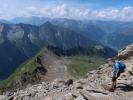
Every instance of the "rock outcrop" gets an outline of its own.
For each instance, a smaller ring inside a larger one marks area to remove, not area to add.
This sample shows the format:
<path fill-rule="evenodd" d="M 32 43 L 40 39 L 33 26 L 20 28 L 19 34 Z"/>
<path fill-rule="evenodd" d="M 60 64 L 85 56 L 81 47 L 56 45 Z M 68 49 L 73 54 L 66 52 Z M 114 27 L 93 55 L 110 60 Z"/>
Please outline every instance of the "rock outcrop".
<path fill-rule="evenodd" d="M 18 90 L 13 93 L 10 95 L 9 96 L 10 92 L 5 93 L 3 96 L 0 96 L 1 97 L 8 100 L 133 100 L 133 77 L 128 71 L 128 70 L 124 73 L 122 73 L 117 82 L 117 87 L 115 91 L 114 92 L 110 92 L 108 91 L 111 85 L 111 80 L 113 72 L 113 67 L 108 64 L 109 63 L 102 65 L 96 70 L 88 72 L 85 78 L 82 78 L 78 80 L 76 80 L 68 79 L 70 80 L 56 79 L 55 81 L 51 82 L 43 82 L 39 84 L 30 86 L 22 90 Z M 133 45 L 130 45 L 130 48 L 129 46 L 119 53 L 118 56 L 124 57 L 123 63 L 124 62 L 125 62 L 127 66 L 131 66 L 133 63 L 133 57 L 131 52 L 128 52 L 133 50 Z M 71 84 L 67 85 L 67 84 L 69 81 L 71 80 Z M 126 56 L 126 60 L 125 58 Z"/>
<path fill-rule="evenodd" d="M 120 49 L 120 53 L 119 51 L 117 58 L 118 56 L 118 59 L 126 59 L 130 57 L 133 57 L 133 44 L 130 45 L 126 47 L 128 48 L 125 48 L 121 50 Z"/>

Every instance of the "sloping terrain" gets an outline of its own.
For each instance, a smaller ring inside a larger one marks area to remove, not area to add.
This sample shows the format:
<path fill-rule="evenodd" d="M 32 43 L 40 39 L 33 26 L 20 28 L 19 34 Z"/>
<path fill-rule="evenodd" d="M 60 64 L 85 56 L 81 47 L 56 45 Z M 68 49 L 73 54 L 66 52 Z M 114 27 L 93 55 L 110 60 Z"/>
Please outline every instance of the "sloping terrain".
<path fill-rule="evenodd" d="M 10 90 L 18 88 L 22 88 L 28 85 L 29 84 L 34 84 L 39 82 L 40 81 L 52 81 L 57 78 L 61 78 L 63 79 L 67 78 L 69 74 L 68 75 L 67 67 L 65 61 L 58 56 L 53 53 L 46 48 L 43 49 L 31 59 L 27 61 L 18 67 L 16 71 L 12 74 L 7 79 L 0 81 L 0 88 L 3 89 L 1 88 L 5 89 Z"/>
<path fill-rule="evenodd" d="M 40 26 L 36 26 L 27 24 L 21 24 L 23 23 L 17 24 L 0 24 L 0 56 L 1 54 L 0 61 L 0 80 L 7 78 L 19 65 L 28 59 L 32 57 L 42 48 L 48 45 L 52 45 L 57 46 L 63 49 L 68 49 L 73 47 L 82 46 L 87 46 L 100 44 L 79 34 L 66 28 L 61 27 L 50 24 L 52 23 L 47 22 Z"/>
<path fill-rule="evenodd" d="M 67 66 L 65 64 L 64 60 L 63 60 L 59 57 L 53 53 L 49 51 L 49 52 L 44 53 L 40 56 L 42 56 L 42 65 L 43 63 L 47 71 L 45 75 L 43 77 L 42 75 L 42 80 L 47 81 L 52 81 L 57 78 L 67 79 L 69 76 L 67 69 Z"/>
<path fill-rule="evenodd" d="M 113 68 L 112 67 L 108 62 L 107 64 L 101 65 L 99 68 L 99 69 L 93 71 L 89 71 L 86 77 L 78 80 L 68 80 L 56 79 L 55 81 L 51 82 L 43 82 L 39 84 L 27 87 L 27 88 L 22 90 L 18 90 L 15 92 L 10 96 L 2 95 L 1 98 L 6 98 L 16 100 L 58 100 L 132 100 L 133 96 L 133 77 L 126 69 L 126 72 L 122 74 L 121 75 L 118 79 L 117 83 L 117 87 L 115 91 L 113 92 L 109 92 L 108 90 L 111 85 L 111 80 Z M 131 67 L 133 63 L 133 57 L 132 55 L 127 56 L 129 52 L 131 54 L 133 53 L 133 45 L 131 45 L 129 46 L 118 54 L 118 58 L 120 59 L 122 57 L 126 56 L 126 59 L 122 61 L 126 62 L 127 68 Z"/>
<path fill-rule="evenodd" d="M 29 84 L 33 84 L 37 83 L 41 81 L 52 81 L 57 78 L 66 79 L 70 77 L 79 77 L 84 76 L 87 72 L 87 71 L 95 69 L 100 65 L 104 63 L 105 63 L 105 59 L 108 57 L 112 57 L 112 56 L 116 55 L 116 52 L 111 49 L 102 46 L 101 48 L 97 48 L 100 46 L 93 47 L 84 48 L 78 47 L 80 48 L 74 48 L 66 50 L 64 50 L 58 47 L 48 46 L 48 47 L 43 49 L 33 57 L 25 62 L 26 63 L 21 64 L 7 79 L 0 81 L 0 88 L 3 90 L 10 90 L 18 88 L 22 88 L 28 85 Z M 108 55 L 106 54 L 111 53 Z"/>

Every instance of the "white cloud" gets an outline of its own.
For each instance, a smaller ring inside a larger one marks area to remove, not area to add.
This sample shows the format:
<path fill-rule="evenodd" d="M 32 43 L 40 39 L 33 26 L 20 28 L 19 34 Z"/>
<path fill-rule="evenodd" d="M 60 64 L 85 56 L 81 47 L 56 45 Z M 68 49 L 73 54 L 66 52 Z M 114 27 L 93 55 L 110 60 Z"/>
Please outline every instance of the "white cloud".
<path fill-rule="evenodd" d="M 120 9 L 115 8 L 102 9 L 98 10 L 81 8 L 77 7 L 72 7 L 65 4 L 60 4 L 62 5 L 50 6 L 30 6 L 21 8 L 20 6 L 20 8 L 12 9 L 11 10 L 6 12 L 6 10 L 4 8 L 8 6 L 6 5 L 2 7 L 0 7 L 0 18 L 9 19 L 16 17 L 21 17 L 19 16 L 28 17 L 32 16 L 47 17 L 53 17 L 62 18 L 66 17 L 64 18 L 82 19 L 96 19 L 113 20 L 119 20 L 126 21 L 133 20 L 133 7 L 124 7 Z"/>

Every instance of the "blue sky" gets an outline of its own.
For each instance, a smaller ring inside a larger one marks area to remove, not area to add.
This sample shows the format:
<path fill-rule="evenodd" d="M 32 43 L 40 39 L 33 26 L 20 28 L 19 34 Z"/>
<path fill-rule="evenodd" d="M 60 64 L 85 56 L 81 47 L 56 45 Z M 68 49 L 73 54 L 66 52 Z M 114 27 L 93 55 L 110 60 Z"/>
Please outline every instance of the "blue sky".
<path fill-rule="evenodd" d="M 11 19 L 17 17 L 28 17 L 32 16 L 47 17 L 57 17 L 81 19 L 97 19 L 116 20 L 132 20 L 133 18 L 133 0 L 0 0 L 0 18 L 3 19 Z"/>
<path fill-rule="evenodd" d="M 19 5 L 45 5 L 47 4 L 52 5 L 56 5 L 65 3 L 69 5 L 75 6 L 79 6 L 93 8 L 99 8 L 97 9 L 101 8 L 112 7 L 117 8 L 121 8 L 125 6 L 133 6 L 133 0 L 2 0 L 2 2 L 0 3 L 6 2 L 4 3 L 13 4 L 15 6 L 14 4 Z"/>
<path fill-rule="evenodd" d="M 52 5 L 56 5 L 65 3 L 69 5 L 75 6 L 79 6 L 91 8 L 96 8 L 96 9 L 109 7 L 120 8 L 124 7 L 125 6 L 133 6 L 133 0 L 1 0 L 2 2 L 0 4 L 4 3 L 11 4 L 14 6 L 19 6 L 24 5 L 22 6 L 31 5 L 48 5 L 46 4 Z"/>

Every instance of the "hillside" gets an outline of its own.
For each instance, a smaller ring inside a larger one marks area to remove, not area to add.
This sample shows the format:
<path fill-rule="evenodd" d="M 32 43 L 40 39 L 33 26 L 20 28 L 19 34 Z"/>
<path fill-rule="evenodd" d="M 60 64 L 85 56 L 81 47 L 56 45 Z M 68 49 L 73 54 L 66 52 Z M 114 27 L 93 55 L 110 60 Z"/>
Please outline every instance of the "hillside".
<path fill-rule="evenodd" d="M 62 26 L 70 29 L 81 34 L 82 34 L 87 37 L 91 37 L 93 39 L 98 41 L 99 42 L 109 46 L 113 48 L 118 50 L 125 47 L 126 46 L 132 43 L 133 41 L 133 29 L 132 31 L 133 27 L 133 22 L 129 22 L 115 21 L 109 21 L 93 20 L 81 20 L 65 19 L 57 19 L 50 21 L 50 22 L 56 25 Z"/>
<path fill-rule="evenodd" d="M 1 80 L 6 78 L 22 63 L 32 57 L 44 47 L 45 47 L 48 45 L 52 45 L 57 46 L 63 49 L 68 49 L 73 47 L 82 46 L 89 46 L 99 44 L 99 43 L 94 41 L 94 40 L 87 38 L 83 36 L 82 35 L 70 30 L 69 29 L 54 25 L 48 22 L 47 22 L 40 26 L 36 26 L 28 24 L 21 24 L 23 23 L 17 24 L 0 24 L 0 56 L 1 54 L 0 61 L 0 78 Z"/>
<path fill-rule="evenodd" d="M 18 90 L 15 92 L 10 96 L 2 95 L 1 98 L 9 98 L 15 100 L 34 100 L 32 99 L 43 100 L 47 99 L 56 100 L 58 99 L 63 100 L 93 100 L 97 99 L 104 100 L 102 99 L 121 100 L 132 100 L 133 96 L 133 82 L 132 84 L 133 79 L 132 75 L 126 69 L 126 72 L 122 74 L 121 75 L 118 79 L 117 86 L 117 90 L 116 88 L 115 92 L 109 92 L 108 90 L 111 84 L 111 80 L 113 68 L 111 67 L 109 63 L 107 63 L 105 64 L 100 66 L 99 69 L 91 71 L 88 72 L 85 78 L 82 78 L 78 80 L 74 80 L 68 79 L 70 80 L 60 79 L 56 79 L 55 81 L 51 82 L 43 82 L 39 84 L 30 86 L 25 89 L 21 90 Z M 118 58 L 122 60 L 123 58 L 123 62 L 125 62 L 128 67 L 127 68 L 130 66 L 132 66 L 133 58 L 133 45 L 129 45 L 128 47 L 120 52 L 119 53 L 117 57 Z M 127 75 L 126 76 L 126 77 L 123 76 Z"/>
<path fill-rule="evenodd" d="M 59 48 L 61 47 L 48 46 L 46 49 L 46 47 L 43 49 L 33 57 L 25 62 L 26 63 L 21 64 L 7 79 L 0 81 L 0 87 L 5 90 L 9 90 L 14 88 L 14 89 L 18 88 L 22 88 L 28 85 L 29 84 L 33 84 L 37 83 L 41 81 L 52 81 L 57 78 L 66 78 L 73 77 L 77 78 L 85 76 L 88 70 L 92 70 L 97 68 L 100 65 L 104 63 L 106 58 L 115 56 L 116 55 L 116 51 L 107 47 L 106 47 L 98 45 L 97 46 L 81 47 L 77 47 L 66 50 Z M 38 62 L 37 60 L 39 59 L 40 61 Z M 79 72 L 80 70 L 80 74 Z"/>
<path fill-rule="evenodd" d="M 121 49 L 119 48 L 123 48 L 127 45 L 131 43 L 133 43 L 133 27 L 131 26 L 126 26 L 124 27 L 125 26 L 118 28 L 115 32 L 108 37 L 108 43 L 112 45 L 116 48 Z"/>

